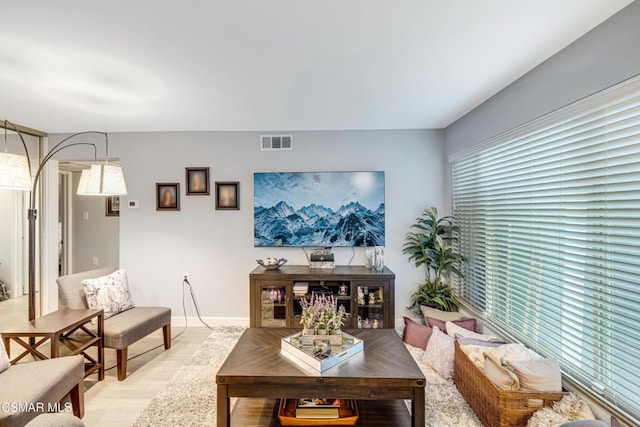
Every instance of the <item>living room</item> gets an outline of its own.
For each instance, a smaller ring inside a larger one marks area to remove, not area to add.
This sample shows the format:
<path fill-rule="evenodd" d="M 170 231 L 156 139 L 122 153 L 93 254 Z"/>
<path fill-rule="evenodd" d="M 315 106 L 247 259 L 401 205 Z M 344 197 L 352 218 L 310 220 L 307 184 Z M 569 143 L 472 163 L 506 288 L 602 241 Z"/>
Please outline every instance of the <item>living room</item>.
<path fill-rule="evenodd" d="M 227 116 L 245 109 L 249 117 L 258 106 L 242 100 L 205 111 L 191 111 L 193 122 L 166 117 L 157 118 L 157 126 L 146 124 L 143 129 L 135 128 L 136 115 L 108 114 L 108 121 L 88 120 L 50 126 L 44 110 L 37 119 L 28 113 L 29 102 L 11 105 L 2 100 L 2 118 L 47 132 L 50 144 L 80 130 L 109 131 L 109 156 L 118 160 L 125 174 L 128 193 L 120 199 L 118 258 L 120 267 L 126 269 L 136 305 L 170 306 L 174 334 L 184 326 L 202 327 L 192 301 L 185 320 L 183 313 L 183 276 L 186 271 L 202 318 L 211 326 L 228 325 L 249 326 L 249 274 L 259 258 L 285 257 L 290 265 L 307 265 L 306 253 L 301 249 L 255 248 L 253 237 L 253 181 L 255 172 L 282 171 L 384 171 L 386 220 L 385 264 L 396 273 L 395 302 L 396 323 L 400 326 L 411 296 L 422 275 L 401 252 L 407 229 L 427 206 L 437 206 L 443 214 L 451 211 L 452 199 L 451 167 L 449 157 L 517 126 L 637 75 L 640 63 L 638 51 L 640 8 L 637 2 L 620 2 L 609 18 L 584 35 L 578 34 L 554 55 L 532 64 L 506 86 L 489 88 L 475 95 L 476 103 L 446 119 L 443 126 L 423 126 L 370 127 L 354 122 L 326 129 L 318 125 L 281 126 L 279 104 L 261 110 L 267 115 L 257 123 L 225 122 Z M 185 167 L 209 167 L 211 191 L 207 196 L 185 195 Z M 180 183 L 180 210 L 157 211 L 156 183 Z M 215 209 L 215 182 L 238 182 L 238 210 Z M 260 151 L 260 135 L 285 134 L 293 136 L 293 149 L 289 151 Z M 46 271 L 42 291 L 43 313 L 57 309 L 56 271 Z M 296 90 L 282 101 L 314 111 L 323 99 L 322 87 L 332 82 L 319 81 L 319 90 L 309 91 L 303 102 L 295 99 Z M 334 248 L 336 265 L 364 265 L 364 248 Z M 82 147 L 73 147 L 55 157 L 61 161 L 91 160 L 92 154 Z M 194 124 L 208 115 L 217 124 L 207 129 Z M 356 87 L 366 72 L 343 77 Z M 41 225 L 49 236 L 55 233 L 55 227 L 40 217 Z M 3 81 L 3 93 L 17 92 L 9 79 Z M 362 111 L 361 116 L 380 114 L 378 109 Z M 391 111 L 406 108 L 390 101 Z M 180 104 L 184 98 L 162 100 Z M 101 255 L 96 267 L 106 266 Z M 261 68 L 252 62 L 249 68 Z M 87 261 L 95 256 L 87 252 Z M 265 100 L 272 95 L 264 91 Z"/>

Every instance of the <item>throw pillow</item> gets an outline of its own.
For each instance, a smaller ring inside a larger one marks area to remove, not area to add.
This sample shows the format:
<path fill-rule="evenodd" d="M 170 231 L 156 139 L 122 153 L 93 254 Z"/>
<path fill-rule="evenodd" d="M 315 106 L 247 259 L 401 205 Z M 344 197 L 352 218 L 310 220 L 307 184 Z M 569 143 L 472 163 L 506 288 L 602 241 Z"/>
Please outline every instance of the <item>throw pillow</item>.
<path fill-rule="evenodd" d="M 462 319 L 450 321 L 445 321 L 435 318 L 431 317 L 427 317 L 427 324 L 432 327 L 436 326 L 443 332 L 447 331 L 446 327 L 446 323 L 450 322 L 454 324 L 470 331 L 475 332 L 477 327 L 477 320 L 474 318 Z"/>
<path fill-rule="evenodd" d="M 518 391 L 520 387 L 518 376 L 502 365 L 495 357 L 489 355 L 485 357 L 484 366 L 484 375 L 497 387 L 503 390 Z"/>
<path fill-rule="evenodd" d="M 461 345 L 469 345 L 487 347 L 491 347 L 495 348 L 503 345 L 503 342 L 495 342 L 480 340 L 463 336 L 458 333 L 454 333 L 457 342 Z"/>
<path fill-rule="evenodd" d="M 106 319 L 116 314 L 135 307 L 134 303 L 131 296 L 125 270 L 118 270 L 111 274 L 98 278 L 81 280 L 87 300 L 88 306 L 93 309 L 100 308 L 104 309 L 104 318 Z"/>
<path fill-rule="evenodd" d="M 9 368 L 10 364 L 10 360 L 6 352 L 3 339 L 0 339 L 0 373 L 4 371 Z"/>
<path fill-rule="evenodd" d="M 506 365 L 515 372 L 519 380 L 521 389 L 526 390 L 546 392 L 562 392 L 562 381 L 560 368 L 557 359 L 553 358 L 548 358 L 539 360 L 525 361 L 505 360 Z"/>
<path fill-rule="evenodd" d="M 425 323 L 428 324 L 427 318 L 430 317 L 438 319 L 446 322 L 447 321 L 459 320 L 462 318 L 462 314 L 459 312 L 447 312 L 433 308 L 425 306 L 420 306 L 421 311 L 423 315 Z M 443 331 L 444 333 L 444 329 L 440 329 Z"/>
<path fill-rule="evenodd" d="M 444 378 L 449 380 L 453 378 L 454 364 L 454 339 L 440 331 L 438 327 L 432 327 L 432 334 L 427 344 L 424 356 L 424 362 Z"/>
<path fill-rule="evenodd" d="M 414 346 L 422 349 L 426 349 L 427 344 L 432 334 L 432 328 L 428 326 L 423 325 L 403 315 L 404 325 L 403 336 L 402 338 L 404 342 Z"/>
<path fill-rule="evenodd" d="M 483 341 L 496 342 L 503 342 L 503 340 L 498 337 L 494 335 L 482 334 L 471 331 L 458 325 L 450 321 L 446 323 L 446 330 L 447 334 L 454 338 L 458 334 L 468 338 L 471 338 Z"/>

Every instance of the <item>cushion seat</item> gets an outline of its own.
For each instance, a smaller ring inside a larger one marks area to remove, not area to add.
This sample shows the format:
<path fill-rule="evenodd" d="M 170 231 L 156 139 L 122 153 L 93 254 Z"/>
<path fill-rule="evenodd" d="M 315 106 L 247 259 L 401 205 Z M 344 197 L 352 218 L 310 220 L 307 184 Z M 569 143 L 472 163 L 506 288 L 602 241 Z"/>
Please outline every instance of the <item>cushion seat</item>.
<path fill-rule="evenodd" d="M 84 360 L 81 355 L 77 355 L 24 363 L 19 363 L 0 373 L 0 399 L 5 405 L 0 412 L 0 426 L 23 426 L 32 419 L 41 414 L 55 409 L 58 402 L 71 392 L 76 415 L 81 417 L 83 410 L 83 396 Z M 18 404 L 23 405 L 27 403 L 34 403 L 33 408 L 19 410 Z"/>
<path fill-rule="evenodd" d="M 126 348 L 133 343 L 155 331 L 163 327 L 171 322 L 171 309 L 167 307 L 158 307 L 147 306 L 143 307 L 135 307 L 120 313 L 104 321 L 104 343 L 105 347 L 121 350 Z"/>
<path fill-rule="evenodd" d="M 85 423 L 80 419 L 70 414 L 62 412 L 52 413 L 39 415 L 26 425 L 26 427 L 50 427 L 54 426 L 57 427 L 86 427 Z"/>

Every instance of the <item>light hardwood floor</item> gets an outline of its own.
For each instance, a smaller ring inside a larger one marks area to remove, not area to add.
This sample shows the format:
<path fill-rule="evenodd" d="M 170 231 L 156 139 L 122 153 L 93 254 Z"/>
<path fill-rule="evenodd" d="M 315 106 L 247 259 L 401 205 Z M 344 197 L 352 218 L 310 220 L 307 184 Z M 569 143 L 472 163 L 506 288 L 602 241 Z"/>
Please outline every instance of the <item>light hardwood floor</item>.
<path fill-rule="evenodd" d="M 183 366 L 211 333 L 209 329 L 202 327 L 179 328 L 174 326 L 172 333 L 173 337 L 172 348 L 165 351 L 162 345 L 162 330 L 155 332 L 129 347 L 129 359 L 154 347 L 160 346 L 147 353 L 128 362 L 128 377 L 123 381 L 117 381 L 116 369 L 107 369 L 104 381 L 97 381 L 95 373 L 85 380 L 85 415 L 83 419 L 88 427 L 116 426 L 120 427 L 132 425 L 146 406 L 173 376 L 178 369 Z M 27 306 L 26 297 L 22 297 L 0 302 L 0 331 L 26 320 Z M 115 366 L 115 350 L 105 349 L 105 366 L 109 368 Z M 13 355 L 20 350 L 12 345 L 11 350 Z"/>

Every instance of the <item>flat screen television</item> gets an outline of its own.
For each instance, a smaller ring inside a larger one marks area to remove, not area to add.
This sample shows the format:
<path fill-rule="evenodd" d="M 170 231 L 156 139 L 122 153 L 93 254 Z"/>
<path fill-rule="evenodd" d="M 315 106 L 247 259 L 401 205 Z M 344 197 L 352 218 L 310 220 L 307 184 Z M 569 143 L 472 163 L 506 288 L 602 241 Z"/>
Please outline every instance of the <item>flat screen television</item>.
<path fill-rule="evenodd" d="M 370 172 L 262 172 L 254 173 L 254 246 L 259 247 L 289 246 L 300 247 L 326 247 L 385 246 L 385 182 L 384 171 Z"/>

